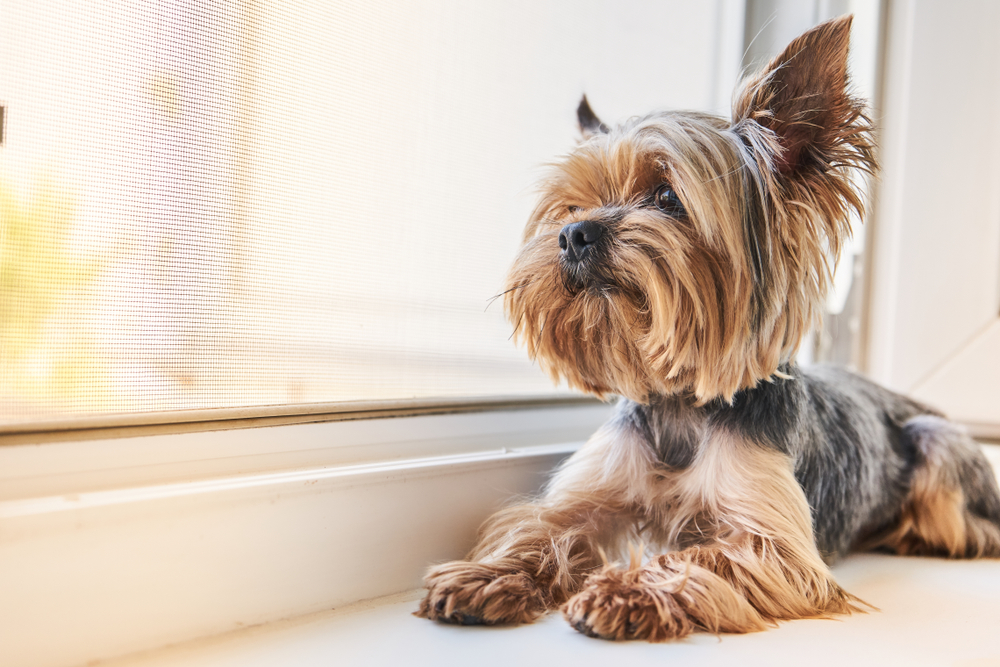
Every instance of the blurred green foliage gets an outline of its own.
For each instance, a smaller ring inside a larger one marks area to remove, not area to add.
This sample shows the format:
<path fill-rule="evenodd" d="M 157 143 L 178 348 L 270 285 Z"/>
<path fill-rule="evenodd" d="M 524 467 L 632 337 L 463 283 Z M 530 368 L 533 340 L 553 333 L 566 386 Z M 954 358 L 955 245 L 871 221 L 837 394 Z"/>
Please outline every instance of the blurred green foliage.
<path fill-rule="evenodd" d="M 69 311 L 79 314 L 101 265 L 95 258 L 78 256 L 70 247 L 75 208 L 69 195 L 60 191 L 52 179 L 42 179 L 28 197 L 20 197 L 13 187 L 0 180 L 0 358 L 1 398 L 47 403 L 79 388 L 94 364 L 92 334 L 78 316 L 58 317 Z"/>

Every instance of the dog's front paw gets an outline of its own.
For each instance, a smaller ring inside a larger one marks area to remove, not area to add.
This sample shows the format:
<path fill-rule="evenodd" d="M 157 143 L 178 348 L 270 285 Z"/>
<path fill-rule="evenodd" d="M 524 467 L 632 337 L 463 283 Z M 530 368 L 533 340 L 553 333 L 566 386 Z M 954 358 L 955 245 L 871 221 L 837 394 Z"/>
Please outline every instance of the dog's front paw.
<path fill-rule="evenodd" d="M 533 579 L 526 573 L 482 563 L 463 561 L 453 561 L 433 568 L 424 579 L 428 592 L 415 615 L 432 620 L 464 625 L 484 624 L 489 625 L 527 623 L 535 620 L 547 611 L 546 598 Z"/>
<path fill-rule="evenodd" d="M 575 629 L 587 636 L 615 640 L 640 639 L 650 641 L 662 641 L 684 637 L 698 627 L 684 607 L 683 581 L 665 582 L 662 572 L 651 572 L 648 566 L 624 570 L 609 566 L 603 571 L 589 577 L 581 590 L 563 605 L 562 610 L 565 618 Z"/>

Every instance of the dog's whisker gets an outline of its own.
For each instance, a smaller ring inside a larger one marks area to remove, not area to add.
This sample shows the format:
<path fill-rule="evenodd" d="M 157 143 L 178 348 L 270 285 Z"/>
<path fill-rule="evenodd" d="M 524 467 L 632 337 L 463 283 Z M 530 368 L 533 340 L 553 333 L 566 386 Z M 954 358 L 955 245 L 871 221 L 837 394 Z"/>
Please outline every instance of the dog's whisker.
<path fill-rule="evenodd" d="M 491 297 L 488 301 L 485 311 L 498 299 L 510 293 L 528 287 L 537 281 L 533 280 L 526 283 L 515 285 Z"/>

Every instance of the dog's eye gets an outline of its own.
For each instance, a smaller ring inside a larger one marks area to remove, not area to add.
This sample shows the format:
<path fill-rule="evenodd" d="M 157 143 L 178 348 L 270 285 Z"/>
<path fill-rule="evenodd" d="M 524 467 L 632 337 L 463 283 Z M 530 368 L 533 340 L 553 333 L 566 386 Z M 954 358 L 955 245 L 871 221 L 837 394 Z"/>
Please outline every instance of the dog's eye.
<path fill-rule="evenodd" d="M 567 211 L 572 214 L 572 213 L 576 213 L 582 210 L 582 208 L 578 206 L 571 205 L 567 207 Z"/>
<path fill-rule="evenodd" d="M 669 185 L 663 184 L 654 192 L 653 202 L 658 209 L 671 215 L 677 216 L 684 213 L 684 207 L 677 195 Z"/>

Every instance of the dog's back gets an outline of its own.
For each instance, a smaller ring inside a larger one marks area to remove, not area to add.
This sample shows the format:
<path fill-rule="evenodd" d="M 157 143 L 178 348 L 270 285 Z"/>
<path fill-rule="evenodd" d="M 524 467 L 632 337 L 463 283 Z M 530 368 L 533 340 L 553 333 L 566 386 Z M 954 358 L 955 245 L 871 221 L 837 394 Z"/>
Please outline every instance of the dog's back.
<path fill-rule="evenodd" d="M 988 462 L 963 430 L 932 408 L 884 388 L 863 377 L 840 368 L 822 365 L 802 368 L 791 366 L 782 369 L 790 379 L 776 379 L 737 394 L 732 405 L 722 407 L 715 419 L 741 429 L 748 438 L 776 448 L 793 458 L 796 476 L 812 508 L 814 533 L 820 553 L 831 561 L 853 549 L 883 547 L 902 553 L 959 556 L 1000 555 L 1000 493 Z"/>

